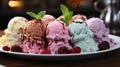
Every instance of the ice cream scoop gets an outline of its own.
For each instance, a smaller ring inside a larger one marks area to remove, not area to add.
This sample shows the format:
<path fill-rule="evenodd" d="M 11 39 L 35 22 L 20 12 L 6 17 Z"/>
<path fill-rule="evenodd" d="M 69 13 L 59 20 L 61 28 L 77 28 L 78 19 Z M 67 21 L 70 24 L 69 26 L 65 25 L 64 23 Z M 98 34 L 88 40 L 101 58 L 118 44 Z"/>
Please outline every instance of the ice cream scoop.
<path fill-rule="evenodd" d="M 21 44 L 21 35 L 23 31 L 23 27 L 27 24 L 26 23 L 28 20 L 23 17 L 15 17 L 11 19 L 8 24 L 7 29 L 4 30 L 5 35 L 3 35 L 0 39 L 0 45 L 3 46 L 9 46 L 10 47 L 16 44 Z"/>
<path fill-rule="evenodd" d="M 44 40 L 46 28 L 46 26 L 41 20 L 37 19 L 33 20 L 35 19 L 31 20 L 26 24 L 25 28 L 24 26 L 23 34 L 24 32 L 24 36 L 26 36 L 28 40 L 36 39 L 37 40 Z"/>
<path fill-rule="evenodd" d="M 28 53 L 32 53 L 37 54 L 42 53 L 43 49 L 44 51 L 45 41 L 44 42 L 45 38 L 46 26 L 40 19 L 32 19 L 34 20 L 30 20 L 29 23 L 28 21 L 23 30 L 23 44 L 21 45 L 23 50 L 23 52 Z"/>
<path fill-rule="evenodd" d="M 63 22 L 59 20 L 56 20 L 48 24 L 46 32 L 46 36 L 48 43 L 48 49 L 50 49 L 52 55 L 53 54 L 61 54 L 66 53 L 64 54 L 68 53 L 69 50 L 72 49 L 72 48 L 69 43 L 69 42 L 71 39 L 70 35 L 69 34 L 68 28 L 67 27 Z"/>
<path fill-rule="evenodd" d="M 96 41 L 97 42 L 100 44 L 101 43 L 105 41 L 107 41 L 109 43 L 110 47 L 110 48 L 114 46 L 115 44 L 113 40 L 108 37 L 109 33 L 108 29 L 105 27 L 104 21 L 99 18 L 93 18 L 95 17 L 88 19 L 86 22 L 87 24 L 90 28 L 94 34 L 94 38 Z"/>
<path fill-rule="evenodd" d="M 87 18 L 85 15 L 81 14 L 77 14 L 75 15 L 70 19 L 70 23 L 74 22 L 74 19 L 77 23 L 77 21 L 82 22 L 86 22 Z"/>
<path fill-rule="evenodd" d="M 93 52 L 98 50 L 98 46 L 97 48 L 98 44 L 94 41 L 93 37 L 93 33 L 89 28 L 85 22 L 82 22 L 77 19 L 78 20 L 74 20 L 69 26 L 70 33 L 72 37 L 72 41 L 73 47 L 80 47 L 81 48 L 81 52 Z"/>
<path fill-rule="evenodd" d="M 43 21 L 41 22 L 43 22 L 47 24 L 48 24 L 56 19 L 55 18 L 55 17 L 51 15 L 47 14 L 45 15 L 44 16 L 41 20 Z"/>

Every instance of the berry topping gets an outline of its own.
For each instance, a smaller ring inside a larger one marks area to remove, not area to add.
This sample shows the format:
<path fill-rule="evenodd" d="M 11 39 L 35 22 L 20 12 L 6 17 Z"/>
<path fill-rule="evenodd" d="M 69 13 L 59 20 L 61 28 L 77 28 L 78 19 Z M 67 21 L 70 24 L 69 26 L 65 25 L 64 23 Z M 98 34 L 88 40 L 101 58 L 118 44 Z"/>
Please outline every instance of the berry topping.
<path fill-rule="evenodd" d="M 50 50 L 47 48 L 46 47 L 42 53 L 43 54 L 50 54 Z"/>
<path fill-rule="evenodd" d="M 74 49 L 70 49 L 69 52 L 69 54 L 71 54 L 75 53 Z"/>
<path fill-rule="evenodd" d="M 18 45 L 14 45 L 11 47 L 11 51 L 16 52 L 23 52 L 22 48 Z"/>
<path fill-rule="evenodd" d="M 101 42 L 98 46 L 100 51 L 101 50 L 103 50 L 111 48 L 110 47 L 109 43 L 106 41 Z"/>
<path fill-rule="evenodd" d="M 76 53 L 80 53 L 81 52 L 81 48 L 76 46 L 77 47 L 73 47 L 74 52 Z"/>
<path fill-rule="evenodd" d="M 58 50 L 58 54 L 68 54 L 69 52 L 68 48 L 66 47 L 60 47 Z"/>
<path fill-rule="evenodd" d="M 5 45 L 2 49 L 6 51 L 9 51 L 10 49 L 10 47 L 6 46 Z"/>

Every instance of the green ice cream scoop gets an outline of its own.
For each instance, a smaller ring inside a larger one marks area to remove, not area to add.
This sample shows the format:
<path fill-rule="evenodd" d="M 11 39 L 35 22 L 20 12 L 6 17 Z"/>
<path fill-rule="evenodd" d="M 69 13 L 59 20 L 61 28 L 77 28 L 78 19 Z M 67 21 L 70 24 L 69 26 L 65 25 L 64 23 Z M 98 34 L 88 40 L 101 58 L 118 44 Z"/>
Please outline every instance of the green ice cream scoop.
<path fill-rule="evenodd" d="M 93 52 L 98 50 L 97 44 L 98 45 L 94 40 L 93 37 L 93 33 L 89 28 L 86 23 L 78 23 L 74 22 L 70 24 L 69 27 L 70 33 L 72 37 L 72 44 L 75 46 L 77 46 L 81 48 L 82 52 Z"/>

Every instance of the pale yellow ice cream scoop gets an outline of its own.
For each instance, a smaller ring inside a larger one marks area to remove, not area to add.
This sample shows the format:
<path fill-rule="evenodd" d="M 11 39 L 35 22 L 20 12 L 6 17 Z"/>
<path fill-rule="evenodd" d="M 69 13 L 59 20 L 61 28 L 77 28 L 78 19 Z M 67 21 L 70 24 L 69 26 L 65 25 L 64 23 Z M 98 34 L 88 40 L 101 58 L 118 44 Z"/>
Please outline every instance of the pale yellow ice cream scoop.
<path fill-rule="evenodd" d="M 21 42 L 21 35 L 23 28 L 23 27 L 27 24 L 25 23 L 29 21 L 23 17 L 15 17 L 11 19 L 8 24 L 7 29 L 4 30 L 5 35 L 3 35 L 0 39 L 0 45 L 1 47 L 6 46 L 12 47 L 11 46 L 13 45 L 22 43 Z"/>

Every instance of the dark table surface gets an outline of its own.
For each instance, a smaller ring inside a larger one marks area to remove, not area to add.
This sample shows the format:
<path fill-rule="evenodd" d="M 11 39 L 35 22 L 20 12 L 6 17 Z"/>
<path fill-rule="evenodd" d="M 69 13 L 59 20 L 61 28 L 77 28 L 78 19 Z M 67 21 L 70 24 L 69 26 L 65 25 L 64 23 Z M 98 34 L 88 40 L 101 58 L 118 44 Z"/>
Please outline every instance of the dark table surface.
<path fill-rule="evenodd" d="M 0 53 L 0 67 L 120 67 L 120 49 L 118 49 L 107 53 L 105 53 L 103 54 L 98 56 L 84 59 L 80 59 L 68 60 L 60 60 L 62 61 L 58 60 L 54 61 L 48 60 L 33 60 L 20 58 L 13 56 L 8 55 L 10 54 Z M 0 36 L 3 35 L 3 31 L 0 31 Z"/>

